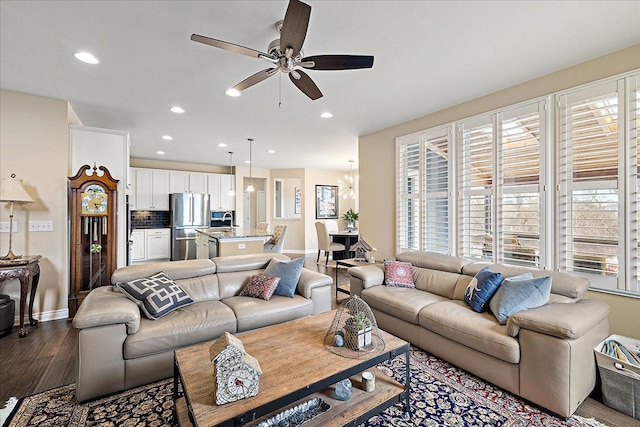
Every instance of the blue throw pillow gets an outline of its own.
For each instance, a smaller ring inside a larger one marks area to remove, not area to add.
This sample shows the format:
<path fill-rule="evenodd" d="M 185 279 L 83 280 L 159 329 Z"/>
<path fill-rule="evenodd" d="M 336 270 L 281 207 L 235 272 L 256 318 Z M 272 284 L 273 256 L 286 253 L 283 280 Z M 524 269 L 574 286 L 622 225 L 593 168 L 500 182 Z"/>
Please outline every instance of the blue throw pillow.
<path fill-rule="evenodd" d="M 508 317 L 521 311 L 542 306 L 548 302 L 552 285 L 552 278 L 549 276 L 536 278 L 523 278 L 515 277 L 505 279 L 493 298 L 490 303 L 490 307 L 492 312 L 498 320 L 500 324 L 506 324 Z"/>
<path fill-rule="evenodd" d="M 283 261 L 273 257 L 263 274 L 267 276 L 280 278 L 280 280 L 274 294 L 293 298 L 302 271 L 304 260 L 304 256 L 296 259 L 288 261 Z"/>
<path fill-rule="evenodd" d="M 490 300 L 496 292 L 502 281 L 502 274 L 500 273 L 491 271 L 488 267 L 485 267 L 476 274 L 475 279 L 468 286 L 465 292 L 464 298 L 466 303 L 476 312 L 483 312 L 488 310 Z"/>

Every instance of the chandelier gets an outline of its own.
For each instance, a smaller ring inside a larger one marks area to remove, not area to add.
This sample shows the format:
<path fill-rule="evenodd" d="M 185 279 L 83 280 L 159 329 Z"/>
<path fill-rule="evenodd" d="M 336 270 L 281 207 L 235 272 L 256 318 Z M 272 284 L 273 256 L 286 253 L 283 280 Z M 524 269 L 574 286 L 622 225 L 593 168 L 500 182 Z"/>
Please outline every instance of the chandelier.
<path fill-rule="evenodd" d="M 354 176 L 353 173 L 353 166 L 354 160 L 349 160 L 350 164 L 350 173 L 344 177 L 344 180 L 338 178 L 339 195 L 344 199 L 350 198 L 355 200 L 358 192 L 358 175 Z"/>

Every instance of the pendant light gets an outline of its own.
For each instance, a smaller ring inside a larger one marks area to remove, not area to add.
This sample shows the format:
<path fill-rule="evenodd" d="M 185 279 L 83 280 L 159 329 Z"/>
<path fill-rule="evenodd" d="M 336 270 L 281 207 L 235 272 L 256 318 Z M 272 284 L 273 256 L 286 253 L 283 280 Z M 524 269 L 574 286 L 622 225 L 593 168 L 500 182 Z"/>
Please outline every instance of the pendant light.
<path fill-rule="evenodd" d="M 229 196 L 233 196 L 235 195 L 234 186 L 235 177 L 232 176 L 231 180 L 230 181 L 230 188 L 228 194 Z M 232 174 L 233 170 L 233 155 L 234 153 L 230 151 L 231 152 L 227 152 L 230 154 L 230 169 L 229 169 Z"/>
<path fill-rule="evenodd" d="M 253 140 L 252 138 L 248 138 L 248 140 L 250 144 L 250 157 L 249 161 L 250 167 L 250 184 L 247 186 L 246 191 L 247 192 L 253 192 L 254 190 L 254 188 L 252 184 L 252 146 Z"/>
<path fill-rule="evenodd" d="M 339 192 L 343 199 L 351 198 L 351 199 L 355 200 L 357 191 L 356 187 L 358 179 L 357 175 L 354 179 L 353 170 L 353 166 L 354 160 L 349 160 L 350 164 L 350 171 L 349 175 L 345 175 L 345 181 L 338 179 L 338 184 L 340 188 Z"/>

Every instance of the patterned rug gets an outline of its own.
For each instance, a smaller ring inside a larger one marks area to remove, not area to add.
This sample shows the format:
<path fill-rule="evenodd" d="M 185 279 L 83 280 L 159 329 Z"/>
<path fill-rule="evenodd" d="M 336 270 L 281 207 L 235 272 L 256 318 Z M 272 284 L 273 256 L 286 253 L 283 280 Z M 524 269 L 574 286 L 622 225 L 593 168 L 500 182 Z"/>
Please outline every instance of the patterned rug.
<path fill-rule="evenodd" d="M 552 427 L 607 427 L 597 421 L 576 416 L 565 419 L 556 417 L 433 356 L 412 347 L 411 373 L 412 377 L 410 398 L 412 411 L 410 418 L 399 403 L 367 421 L 366 426 L 411 427 L 423 426 L 482 427 L 496 426 L 513 427 L 545 426 Z M 75 385 L 71 384 L 19 400 L 8 427 L 25 427 L 29 426 L 52 427 L 126 426 L 131 427 L 173 427 L 177 425 L 173 418 L 173 380 L 165 380 L 83 404 L 75 403 Z M 404 381 L 404 357 L 399 357 L 378 367 L 399 381 Z"/>

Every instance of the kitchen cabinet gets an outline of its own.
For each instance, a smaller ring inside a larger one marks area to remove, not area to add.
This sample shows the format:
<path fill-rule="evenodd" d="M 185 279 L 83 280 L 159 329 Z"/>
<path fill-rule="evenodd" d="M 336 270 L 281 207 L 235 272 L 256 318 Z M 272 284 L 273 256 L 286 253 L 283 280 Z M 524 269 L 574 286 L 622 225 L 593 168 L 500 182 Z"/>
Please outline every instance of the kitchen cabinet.
<path fill-rule="evenodd" d="M 211 211 L 231 211 L 235 210 L 235 195 L 229 195 L 229 190 L 234 188 L 235 175 L 225 174 L 208 174 L 208 191 L 210 195 L 210 207 Z"/>
<path fill-rule="evenodd" d="M 207 178 L 209 174 L 196 172 L 170 171 L 169 174 L 169 181 L 170 193 L 189 193 L 187 192 L 207 194 Z"/>
<path fill-rule="evenodd" d="M 146 246 L 147 250 L 146 257 L 147 260 L 169 260 L 171 255 L 170 252 L 170 229 L 150 229 L 146 230 Z"/>
<path fill-rule="evenodd" d="M 209 237 L 202 233 L 198 232 L 196 240 L 196 259 L 209 259 L 209 250 L 210 252 L 209 243 Z"/>
<path fill-rule="evenodd" d="M 159 170 L 139 168 L 132 168 L 132 174 L 135 175 L 134 182 L 134 197 L 132 210 L 144 210 L 169 211 L 169 172 L 164 170 Z"/>
<path fill-rule="evenodd" d="M 146 236 L 144 230 L 135 230 L 131 232 L 130 245 L 130 259 L 132 263 L 142 261 L 144 261 L 146 257 Z"/>
<path fill-rule="evenodd" d="M 169 261 L 170 257 L 170 229 L 165 228 L 159 229 L 141 229 L 133 230 L 131 234 L 131 264 L 140 264 L 148 262 L 155 262 L 161 260 Z"/>

